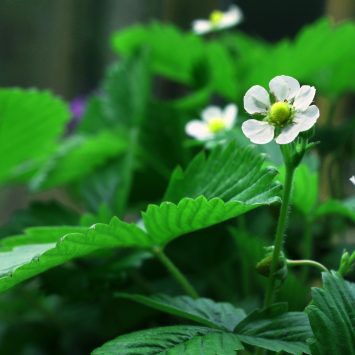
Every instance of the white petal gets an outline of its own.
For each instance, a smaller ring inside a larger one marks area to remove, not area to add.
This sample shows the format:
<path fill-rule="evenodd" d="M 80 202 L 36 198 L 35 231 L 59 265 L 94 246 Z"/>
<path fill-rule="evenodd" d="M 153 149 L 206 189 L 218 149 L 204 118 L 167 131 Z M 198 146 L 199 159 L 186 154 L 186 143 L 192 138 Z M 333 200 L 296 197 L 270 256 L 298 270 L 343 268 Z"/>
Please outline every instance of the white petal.
<path fill-rule="evenodd" d="M 278 136 L 275 141 L 279 144 L 287 144 L 291 142 L 297 137 L 300 132 L 299 126 L 296 124 L 290 124 L 282 129 L 281 133 Z"/>
<path fill-rule="evenodd" d="M 210 131 L 209 131 L 206 123 L 202 121 L 198 120 L 194 120 L 189 122 L 188 122 L 185 128 L 186 133 L 190 136 L 194 137 L 198 140 L 202 140 L 203 141 L 208 139 L 212 137 L 213 136 Z"/>
<path fill-rule="evenodd" d="M 266 113 L 268 110 L 270 106 L 270 100 L 268 92 L 261 86 L 259 85 L 255 85 L 250 88 L 246 93 L 244 97 L 244 107 L 246 111 L 250 114 L 261 113 Z"/>
<path fill-rule="evenodd" d="M 206 20 L 195 20 L 194 22 L 193 20 L 192 26 L 193 32 L 195 32 L 197 34 L 204 34 L 212 31 L 212 29 L 213 29 L 211 24 L 210 21 Z"/>
<path fill-rule="evenodd" d="M 278 101 L 280 101 L 289 100 L 293 98 L 299 90 L 300 86 L 299 82 L 295 79 L 289 76 L 281 75 L 282 76 L 277 76 L 271 80 L 269 84 L 270 90 L 274 95 Z"/>
<path fill-rule="evenodd" d="M 225 12 L 221 22 L 218 27 L 223 28 L 230 27 L 235 25 L 241 22 L 243 18 L 243 14 L 241 10 L 238 6 L 234 5 L 232 5 L 227 12 Z"/>
<path fill-rule="evenodd" d="M 237 115 L 238 111 L 238 107 L 234 104 L 230 104 L 226 106 L 223 113 L 223 117 L 225 122 L 226 128 L 228 129 L 232 128 L 236 120 Z"/>
<path fill-rule="evenodd" d="M 306 110 L 302 112 L 296 111 L 295 116 L 293 120 L 297 125 L 299 127 L 299 131 L 301 132 L 306 131 L 313 127 L 320 115 L 318 107 L 314 105 L 310 105 Z"/>
<path fill-rule="evenodd" d="M 294 106 L 296 110 L 298 110 L 302 111 L 307 109 L 313 100 L 316 92 L 316 88 L 307 85 L 303 85 L 300 89 L 296 95 L 295 98 L 293 105 Z"/>
<path fill-rule="evenodd" d="M 274 135 L 274 127 L 268 123 L 263 121 L 259 121 L 254 119 L 249 119 L 242 124 L 242 130 L 246 137 L 248 137 L 251 141 L 252 142 L 256 144 L 264 144 L 268 143 L 273 139 Z"/>
<path fill-rule="evenodd" d="M 352 176 L 349 180 L 355 185 L 355 176 Z"/>
<path fill-rule="evenodd" d="M 201 115 L 203 120 L 207 122 L 211 119 L 214 118 L 222 118 L 223 116 L 223 114 L 222 109 L 216 106 L 210 106 L 208 107 L 202 111 Z"/>

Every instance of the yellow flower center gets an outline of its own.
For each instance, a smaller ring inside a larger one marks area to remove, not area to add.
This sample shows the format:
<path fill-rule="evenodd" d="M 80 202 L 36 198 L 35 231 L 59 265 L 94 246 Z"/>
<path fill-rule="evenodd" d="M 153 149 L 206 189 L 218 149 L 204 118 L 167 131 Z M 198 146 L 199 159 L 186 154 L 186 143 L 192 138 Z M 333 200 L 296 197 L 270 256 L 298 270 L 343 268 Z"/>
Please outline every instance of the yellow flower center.
<path fill-rule="evenodd" d="M 210 21 L 212 25 L 213 26 L 215 27 L 219 25 L 222 20 L 224 15 L 223 12 L 216 10 L 210 14 Z"/>
<path fill-rule="evenodd" d="M 277 125 L 282 125 L 284 124 L 290 119 L 292 112 L 290 105 L 286 102 L 277 102 L 272 105 L 270 110 L 269 117 L 271 122 Z"/>
<path fill-rule="evenodd" d="M 218 133 L 224 130 L 225 130 L 226 126 L 224 121 L 223 118 L 219 117 L 217 117 L 210 119 L 208 122 L 208 127 L 209 131 L 215 134 L 216 133 Z"/>

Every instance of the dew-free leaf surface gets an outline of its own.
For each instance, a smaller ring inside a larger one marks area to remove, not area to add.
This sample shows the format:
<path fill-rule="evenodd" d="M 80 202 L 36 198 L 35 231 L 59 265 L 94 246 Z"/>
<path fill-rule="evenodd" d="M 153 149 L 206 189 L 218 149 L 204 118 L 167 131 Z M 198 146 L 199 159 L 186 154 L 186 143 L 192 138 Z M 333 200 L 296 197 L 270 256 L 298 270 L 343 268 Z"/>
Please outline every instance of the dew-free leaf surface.
<path fill-rule="evenodd" d="M 11 89 L 0 89 L 0 184 L 10 182 L 14 179 L 27 178 L 39 167 L 54 150 L 60 137 L 65 129 L 65 125 L 70 117 L 67 105 L 62 101 L 48 92 L 33 90 Z"/>

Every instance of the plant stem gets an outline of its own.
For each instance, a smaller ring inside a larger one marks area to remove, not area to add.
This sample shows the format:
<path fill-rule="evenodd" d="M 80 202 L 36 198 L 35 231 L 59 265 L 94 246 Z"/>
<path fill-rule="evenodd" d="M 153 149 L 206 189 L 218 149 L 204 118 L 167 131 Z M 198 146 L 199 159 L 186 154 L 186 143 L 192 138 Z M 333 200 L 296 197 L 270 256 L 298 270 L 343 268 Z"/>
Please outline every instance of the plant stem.
<path fill-rule="evenodd" d="M 313 260 L 287 260 L 287 265 L 292 266 L 313 266 L 321 270 L 322 271 L 328 271 L 328 270 L 325 266 L 320 263 Z"/>
<path fill-rule="evenodd" d="M 264 307 L 267 307 L 271 305 L 273 301 L 275 290 L 275 281 L 276 283 L 275 272 L 276 272 L 280 254 L 282 250 L 284 239 L 284 233 L 286 228 L 288 211 L 290 200 L 291 191 L 293 179 L 294 169 L 293 165 L 289 164 L 286 164 L 286 174 L 281 207 L 275 236 L 273 253 L 270 272 L 268 284 L 264 303 Z"/>
<path fill-rule="evenodd" d="M 161 248 L 153 248 L 152 251 L 154 255 L 158 258 L 180 285 L 185 291 L 188 295 L 195 299 L 199 298 L 199 296 L 197 292 L 191 284 L 187 279 L 176 266 L 166 255 Z"/>

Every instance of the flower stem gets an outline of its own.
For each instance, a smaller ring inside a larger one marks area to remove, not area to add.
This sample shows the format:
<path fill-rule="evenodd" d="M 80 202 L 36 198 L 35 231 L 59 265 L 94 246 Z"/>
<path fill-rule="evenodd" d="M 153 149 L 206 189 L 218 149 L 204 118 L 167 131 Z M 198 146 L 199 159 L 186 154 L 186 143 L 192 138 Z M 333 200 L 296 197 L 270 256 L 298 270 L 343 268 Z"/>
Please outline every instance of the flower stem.
<path fill-rule="evenodd" d="M 167 269 L 185 291 L 188 295 L 195 299 L 199 298 L 199 296 L 196 290 L 195 289 L 187 279 L 181 272 L 177 267 L 167 256 L 163 251 L 161 248 L 153 248 L 152 251 L 153 253 L 161 262 Z"/>
<path fill-rule="evenodd" d="M 276 279 L 275 274 L 282 249 L 284 240 L 284 233 L 286 228 L 288 212 L 289 205 L 294 171 L 294 166 L 290 164 L 286 164 L 286 174 L 281 207 L 275 236 L 273 253 L 268 284 L 264 303 L 264 307 L 267 307 L 271 305 L 273 301 L 275 290 L 275 285 Z"/>
<path fill-rule="evenodd" d="M 287 260 L 287 265 L 292 267 L 293 266 L 312 266 L 317 268 L 321 270 L 322 271 L 328 271 L 328 270 L 325 266 L 320 263 L 313 260 Z"/>

